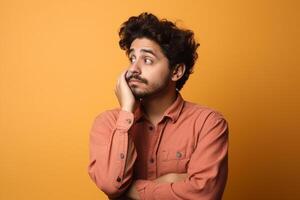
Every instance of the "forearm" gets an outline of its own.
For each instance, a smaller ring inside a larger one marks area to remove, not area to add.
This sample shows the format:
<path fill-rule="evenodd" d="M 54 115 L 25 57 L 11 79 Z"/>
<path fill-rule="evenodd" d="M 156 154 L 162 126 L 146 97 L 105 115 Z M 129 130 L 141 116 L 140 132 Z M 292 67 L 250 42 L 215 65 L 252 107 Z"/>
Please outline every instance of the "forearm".
<path fill-rule="evenodd" d="M 187 174 L 185 173 L 178 174 L 176 173 L 170 173 L 157 178 L 158 179 L 153 180 L 154 183 L 174 183 L 178 181 L 184 180 L 187 176 Z M 138 193 L 136 189 L 136 181 L 133 181 L 133 182 L 130 187 L 127 193 L 126 194 L 128 198 L 135 200 L 139 200 L 140 198 Z"/>
<path fill-rule="evenodd" d="M 129 122 L 132 123 L 133 119 L 133 115 L 120 111 L 120 112 L 116 121 L 111 122 L 111 126 L 107 127 L 103 125 L 104 121 L 108 124 L 110 124 L 109 119 L 105 116 L 98 119 L 92 129 L 90 140 L 90 156 L 89 175 L 99 188 L 110 197 L 114 198 L 120 195 L 130 186 L 134 164 L 136 157 L 136 153 L 133 141 L 128 132 L 130 126 Z"/>

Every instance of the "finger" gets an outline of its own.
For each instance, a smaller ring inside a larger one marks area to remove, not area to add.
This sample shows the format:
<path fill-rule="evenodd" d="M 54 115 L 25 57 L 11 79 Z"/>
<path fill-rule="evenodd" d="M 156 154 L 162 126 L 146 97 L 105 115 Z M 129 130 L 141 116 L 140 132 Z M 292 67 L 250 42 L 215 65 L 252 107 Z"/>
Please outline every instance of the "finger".
<path fill-rule="evenodd" d="M 116 94 L 118 93 L 120 86 L 120 74 L 117 80 L 117 82 L 115 86 L 115 90 Z"/>
<path fill-rule="evenodd" d="M 121 80 L 124 81 L 126 81 L 126 78 L 127 70 L 124 70 L 121 76 Z"/>
<path fill-rule="evenodd" d="M 117 82 L 117 85 L 119 88 L 121 80 L 122 79 L 122 75 L 123 73 L 119 75 Z"/>

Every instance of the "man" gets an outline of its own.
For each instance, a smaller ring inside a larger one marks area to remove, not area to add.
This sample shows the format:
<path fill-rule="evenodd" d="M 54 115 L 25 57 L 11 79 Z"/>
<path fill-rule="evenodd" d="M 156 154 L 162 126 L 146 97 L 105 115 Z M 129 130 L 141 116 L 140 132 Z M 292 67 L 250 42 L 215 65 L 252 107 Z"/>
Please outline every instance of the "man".
<path fill-rule="evenodd" d="M 197 49 L 199 44 L 195 42 L 193 31 L 180 29 L 173 23 L 167 20 L 160 20 L 152 14 L 143 13 L 136 17 L 131 17 L 120 27 L 120 47 L 125 50 L 130 62 L 129 68 L 122 73 L 117 82 L 115 92 L 121 108 L 105 111 L 96 117 L 90 132 L 90 160 L 88 171 L 91 178 L 100 189 L 111 199 L 178 199 L 217 200 L 221 199 L 226 184 L 228 169 L 228 125 L 222 114 L 210 108 L 185 101 L 179 93 L 191 73 L 197 57 Z"/>

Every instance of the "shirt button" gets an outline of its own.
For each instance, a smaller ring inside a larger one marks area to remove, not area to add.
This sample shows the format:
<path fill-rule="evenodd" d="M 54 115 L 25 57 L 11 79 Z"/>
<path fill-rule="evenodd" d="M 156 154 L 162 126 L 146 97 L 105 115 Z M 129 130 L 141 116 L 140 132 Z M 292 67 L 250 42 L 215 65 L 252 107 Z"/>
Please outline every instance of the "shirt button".
<path fill-rule="evenodd" d="M 129 123 L 127 124 L 131 124 L 132 120 L 130 119 L 126 119 L 126 121 Z"/>
<path fill-rule="evenodd" d="M 150 163 L 154 163 L 154 159 L 152 157 L 150 160 Z"/>
<path fill-rule="evenodd" d="M 117 182 L 121 182 L 121 178 L 119 177 L 117 177 Z"/>
<path fill-rule="evenodd" d="M 181 152 L 176 152 L 176 156 L 177 158 L 181 158 L 182 154 Z"/>
<path fill-rule="evenodd" d="M 125 156 L 122 152 L 120 155 L 121 160 L 122 158 L 123 160 Z"/>

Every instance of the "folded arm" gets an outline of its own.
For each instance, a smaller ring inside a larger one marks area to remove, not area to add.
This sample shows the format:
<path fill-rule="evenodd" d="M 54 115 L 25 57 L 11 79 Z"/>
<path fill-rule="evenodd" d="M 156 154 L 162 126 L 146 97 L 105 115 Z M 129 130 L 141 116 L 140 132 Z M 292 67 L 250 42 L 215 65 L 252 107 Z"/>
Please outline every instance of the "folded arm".
<path fill-rule="evenodd" d="M 187 176 L 187 174 L 185 173 L 178 174 L 174 173 L 170 173 L 162 176 L 152 181 L 155 183 L 172 183 L 184 180 Z M 132 186 L 131 184 L 130 188 L 127 193 L 126 196 L 130 198 L 131 199 L 135 200 L 139 200 L 140 198 L 138 193 L 136 189 L 137 185 L 136 181 L 133 181 Z"/>

